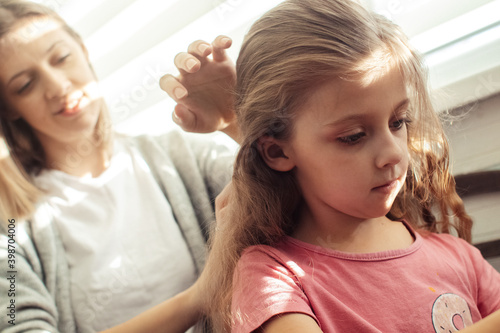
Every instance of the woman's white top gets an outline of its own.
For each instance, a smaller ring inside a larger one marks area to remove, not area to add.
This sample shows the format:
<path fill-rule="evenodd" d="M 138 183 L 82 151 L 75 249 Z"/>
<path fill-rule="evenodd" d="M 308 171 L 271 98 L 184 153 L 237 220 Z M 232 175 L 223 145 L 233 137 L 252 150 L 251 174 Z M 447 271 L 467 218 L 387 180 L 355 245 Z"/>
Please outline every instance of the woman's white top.
<path fill-rule="evenodd" d="M 56 222 L 65 249 L 70 271 L 72 305 L 74 312 L 78 313 L 78 329 L 100 331 L 121 323 L 173 296 L 193 284 L 196 279 L 196 268 L 185 241 L 173 216 L 171 208 L 141 155 L 134 147 L 125 145 L 125 141 L 117 139 L 110 165 L 99 177 L 76 177 L 54 170 L 42 172 L 35 180 L 37 185 L 48 191 L 50 204 L 56 216 Z"/>

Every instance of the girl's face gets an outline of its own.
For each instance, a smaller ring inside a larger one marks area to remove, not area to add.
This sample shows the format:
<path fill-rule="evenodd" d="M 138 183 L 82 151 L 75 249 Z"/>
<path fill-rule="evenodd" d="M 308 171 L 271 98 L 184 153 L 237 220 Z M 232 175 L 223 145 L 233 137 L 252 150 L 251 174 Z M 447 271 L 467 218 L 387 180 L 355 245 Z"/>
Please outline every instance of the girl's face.
<path fill-rule="evenodd" d="M 293 164 L 295 175 L 306 203 L 307 217 L 316 223 L 329 223 L 336 221 L 366 220 L 385 216 L 389 212 L 396 196 L 404 184 L 408 166 L 407 133 L 406 125 L 408 108 L 408 98 L 401 74 L 395 67 L 370 82 L 350 81 L 335 79 L 321 85 L 297 112 L 293 136 L 283 147 L 283 152 Z"/>
<path fill-rule="evenodd" d="M 95 77 L 90 67 L 85 49 L 56 22 L 48 18 L 21 19 L 9 33 L 3 36 L 0 40 L 0 91 L 8 107 L 8 118 L 13 119 L 22 118 L 31 126 L 43 146 L 56 143 L 68 143 L 93 133 L 102 106 Z"/>

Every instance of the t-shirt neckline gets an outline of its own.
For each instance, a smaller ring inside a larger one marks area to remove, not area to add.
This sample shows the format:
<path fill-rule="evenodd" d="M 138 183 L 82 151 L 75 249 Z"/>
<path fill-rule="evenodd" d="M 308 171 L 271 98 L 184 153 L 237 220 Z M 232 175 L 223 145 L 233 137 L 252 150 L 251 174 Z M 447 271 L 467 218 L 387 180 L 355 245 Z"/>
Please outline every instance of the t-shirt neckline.
<path fill-rule="evenodd" d="M 377 261 L 388 260 L 403 257 L 412 254 L 420 248 L 422 244 L 422 236 L 417 232 L 405 221 L 401 221 L 408 230 L 414 239 L 413 243 L 409 246 L 405 248 L 377 252 L 365 253 L 360 253 L 346 252 L 325 248 L 318 245 L 311 244 L 294 238 L 290 236 L 286 236 L 284 242 L 304 249 L 328 256 L 346 260 L 359 261 Z"/>

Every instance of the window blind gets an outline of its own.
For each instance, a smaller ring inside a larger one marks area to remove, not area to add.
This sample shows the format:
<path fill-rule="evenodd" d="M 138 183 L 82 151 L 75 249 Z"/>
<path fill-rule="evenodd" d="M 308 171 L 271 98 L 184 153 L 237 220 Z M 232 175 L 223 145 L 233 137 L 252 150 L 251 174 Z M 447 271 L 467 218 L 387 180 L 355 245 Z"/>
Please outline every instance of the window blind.
<path fill-rule="evenodd" d="M 178 52 L 186 50 L 190 42 L 199 39 L 211 41 L 218 35 L 223 34 L 230 36 L 234 42 L 228 54 L 235 60 L 244 35 L 254 20 L 283 0 L 66 0 L 38 0 L 54 9 L 74 27 L 84 38 L 93 64 L 101 83 L 101 89 L 110 108 L 113 120 L 118 129 L 131 134 L 163 132 L 174 126 L 170 116 L 175 103 L 158 87 L 158 80 L 165 73 L 178 74 L 172 61 Z M 482 99 L 500 91 L 500 11 L 500 0 L 363 0 L 366 5 L 399 24 L 411 38 L 414 45 L 424 54 L 430 70 L 431 85 L 436 92 L 436 104 L 440 110 Z"/>

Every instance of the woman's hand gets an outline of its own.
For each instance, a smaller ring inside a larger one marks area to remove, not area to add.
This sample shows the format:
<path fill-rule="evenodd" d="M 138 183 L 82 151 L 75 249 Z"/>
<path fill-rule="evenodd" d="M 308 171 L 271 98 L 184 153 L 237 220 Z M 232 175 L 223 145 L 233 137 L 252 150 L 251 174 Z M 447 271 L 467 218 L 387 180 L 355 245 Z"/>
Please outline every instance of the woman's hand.
<path fill-rule="evenodd" d="M 210 44 L 203 41 L 196 41 L 190 44 L 187 52 L 180 53 L 175 57 L 174 62 L 180 73 L 177 77 L 167 74 L 160 79 L 160 86 L 177 104 L 173 113 L 173 120 L 184 130 L 189 132 L 206 133 L 213 132 L 218 130 L 224 132 L 237 141 L 239 137 L 239 130 L 236 121 L 233 104 L 233 93 L 236 76 L 234 64 L 227 56 L 226 51 L 232 44 L 232 40 L 225 36 L 219 36 Z"/>
<path fill-rule="evenodd" d="M 228 222 L 227 210 L 230 209 L 231 198 L 234 194 L 234 190 L 231 182 L 229 182 L 219 194 L 216 198 L 215 201 L 216 228 L 216 231 L 223 230 L 225 226 Z"/>

